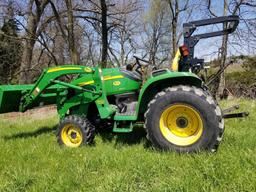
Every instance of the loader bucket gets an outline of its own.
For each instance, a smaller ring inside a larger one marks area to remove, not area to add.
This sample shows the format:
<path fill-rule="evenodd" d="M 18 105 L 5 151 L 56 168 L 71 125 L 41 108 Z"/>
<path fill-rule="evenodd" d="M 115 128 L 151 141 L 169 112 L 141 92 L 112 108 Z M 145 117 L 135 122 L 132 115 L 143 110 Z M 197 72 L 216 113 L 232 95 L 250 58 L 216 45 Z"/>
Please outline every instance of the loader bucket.
<path fill-rule="evenodd" d="M 0 86 L 0 113 L 17 112 L 19 111 L 20 102 L 24 92 L 27 92 L 33 89 L 35 85 L 2 85 L 4 86 Z M 60 86 L 53 85 L 53 86 L 48 87 L 33 104 L 30 108 L 34 108 L 35 107 L 48 105 L 52 104 L 56 104 L 57 90 Z"/>
<path fill-rule="evenodd" d="M 22 93 L 23 91 L 27 91 L 33 88 L 33 85 L 2 85 L 4 86 L 0 86 L 0 113 L 14 112 L 19 111 L 20 99 L 21 101 Z"/>

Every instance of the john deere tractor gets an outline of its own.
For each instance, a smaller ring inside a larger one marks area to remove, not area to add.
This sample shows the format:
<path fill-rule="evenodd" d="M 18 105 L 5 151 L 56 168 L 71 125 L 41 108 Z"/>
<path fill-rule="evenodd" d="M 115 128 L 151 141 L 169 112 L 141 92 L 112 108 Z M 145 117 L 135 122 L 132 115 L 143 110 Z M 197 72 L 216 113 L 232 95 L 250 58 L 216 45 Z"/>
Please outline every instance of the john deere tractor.
<path fill-rule="evenodd" d="M 114 132 L 127 133 L 132 131 L 135 124 L 143 122 L 147 137 L 154 147 L 163 150 L 172 150 L 180 152 L 195 152 L 203 150 L 215 151 L 222 140 L 224 129 L 224 116 L 233 117 L 233 114 L 223 114 L 223 112 L 202 81 L 196 74 L 203 68 L 203 60 L 194 58 L 194 47 L 200 39 L 232 33 L 237 27 L 240 18 L 236 16 L 223 17 L 196 21 L 184 24 L 184 45 L 180 47 L 170 69 L 155 69 L 147 76 L 144 72 L 151 63 L 135 56 L 135 63 L 119 68 L 102 69 L 98 67 L 92 67 L 73 65 L 67 65 L 46 69 L 44 71 L 35 84 L 29 85 L 10 85 L 0 86 L 0 113 L 19 111 L 23 112 L 32 108 L 45 105 L 56 104 L 60 120 L 57 133 L 57 139 L 60 144 L 69 147 L 78 147 L 92 143 L 94 139 L 95 129 L 100 127 L 111 128 Z M 211 24 L 225 23 L 227 27 L 221 31 L 192 35 L 198 26 L 213 25 Z M 74 74 L 78 76 L 70 82 L 62 81 L 60 77 Z"/>

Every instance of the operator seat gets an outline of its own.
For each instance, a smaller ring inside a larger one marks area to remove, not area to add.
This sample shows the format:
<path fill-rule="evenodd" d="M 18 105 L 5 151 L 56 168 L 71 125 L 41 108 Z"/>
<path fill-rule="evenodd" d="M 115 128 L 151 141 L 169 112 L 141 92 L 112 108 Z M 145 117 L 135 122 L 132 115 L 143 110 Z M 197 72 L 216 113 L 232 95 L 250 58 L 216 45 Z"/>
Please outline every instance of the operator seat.
<path fill-rule="evenodd" d="M 133 70 L 129 70 L 129 67 L 127 66 L 123 66 L 125 67 L 122 67 L 119 69 L 122 74 L 128 78 L 129 78 L 136 81 L 142 81 L 142 75 L 138 72 Z"/>

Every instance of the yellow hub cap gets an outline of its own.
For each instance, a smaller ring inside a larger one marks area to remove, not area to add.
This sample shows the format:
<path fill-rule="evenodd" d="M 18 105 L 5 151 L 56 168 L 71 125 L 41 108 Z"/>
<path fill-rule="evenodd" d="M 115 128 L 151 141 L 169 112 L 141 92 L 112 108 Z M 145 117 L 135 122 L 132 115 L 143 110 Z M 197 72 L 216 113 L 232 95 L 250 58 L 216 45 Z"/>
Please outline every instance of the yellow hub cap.
<path fill-rule="evenodd" d="M 175 104 L 165 109 L 160 118 L 160 129 L 162 134 L 167 140 L 173 144 L 180 146 L 187 146 L 193 144 L 198 141 L 202 134 L 203 130 L 203 123 L 199 113 L 196 110 L 189 106 L 184 104 Z"/>
<path fill-rule="evenodd" d="M 82 133 L 80 129 L 74 125 L 72 124 L 67 124 L 67 126 L 66 124 L 62 130 L 61 134 L 61 138 L 64 144 L 69 147 L 76 147 L 80 146 L 80 145 L 82 142 Z"/>

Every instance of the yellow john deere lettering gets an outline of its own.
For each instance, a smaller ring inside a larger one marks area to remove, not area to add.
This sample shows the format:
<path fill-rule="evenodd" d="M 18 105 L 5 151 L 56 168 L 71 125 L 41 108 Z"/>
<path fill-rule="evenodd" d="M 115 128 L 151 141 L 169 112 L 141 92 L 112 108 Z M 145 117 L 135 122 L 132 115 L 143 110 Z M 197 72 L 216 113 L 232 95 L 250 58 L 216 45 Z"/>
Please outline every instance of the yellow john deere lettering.
<path fill-rule="evenodd" d="M 102 79 L 106 80 L 110 80 L 122 78 L 125 76 L 122 75 L 119 75 L 115 76 L 106 76 Z"/>
<path fill-rule="evenodd" d="M 83 86 L 93 84 L 94 83 L 93 79 L 92 81 L 84 82 L 78 84 L 79 86 Z"/>
<path fill-rule="evenodd" d="M 103 77 L 103 80 L 110 80 L 122 78 L 125 76 L 119 75 L 117 76 L 107 76 Z M 82 82 L 78 84 L 78 86 L 82 86 L 89 85 L 94 83 L 93 79 L 92 81 Z M 120 82 L 119 86 L 121 84 Z"/>
<path fill-rule="evenodd" d="M 77 67 L 67 67 L 65 68 L 61 67 L 58 67 L 50 69 L 46 72 L 49 73 L 58 71 L 67 70 L 81 70 L 81 68 Z"/>

